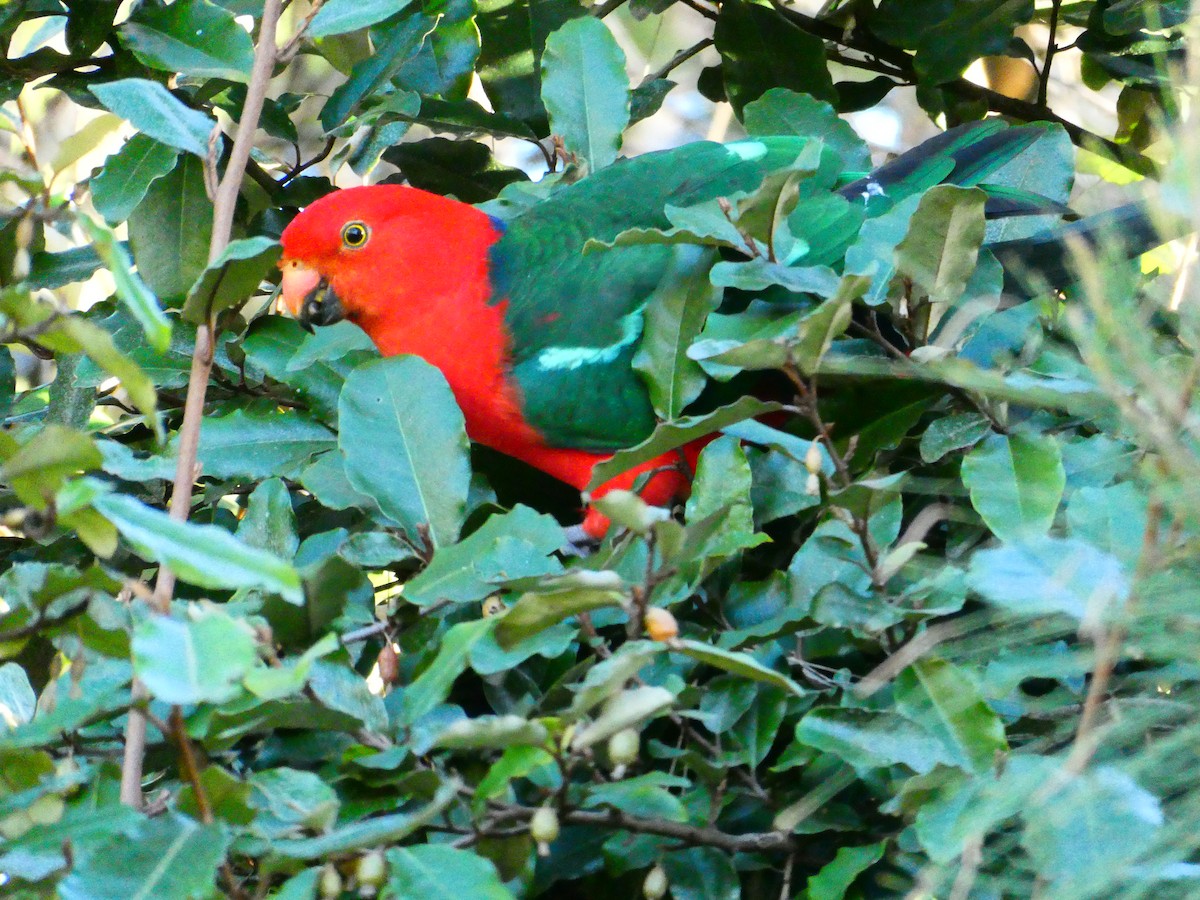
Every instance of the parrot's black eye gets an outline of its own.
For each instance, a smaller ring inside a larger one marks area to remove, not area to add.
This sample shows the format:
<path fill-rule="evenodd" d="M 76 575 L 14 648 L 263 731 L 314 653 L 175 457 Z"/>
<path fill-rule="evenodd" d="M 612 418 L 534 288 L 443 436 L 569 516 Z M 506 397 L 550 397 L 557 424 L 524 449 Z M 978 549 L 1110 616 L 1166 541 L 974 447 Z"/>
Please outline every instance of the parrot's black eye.
<path fill-rule="evenodd" d="M 341 235 L 344 245 L 349 248 L 354 249 L 360 248 L 365 245 L 369 237 L 369 230 L 365 224 L 361 222 L 352 222 L 343 227 Z"/>

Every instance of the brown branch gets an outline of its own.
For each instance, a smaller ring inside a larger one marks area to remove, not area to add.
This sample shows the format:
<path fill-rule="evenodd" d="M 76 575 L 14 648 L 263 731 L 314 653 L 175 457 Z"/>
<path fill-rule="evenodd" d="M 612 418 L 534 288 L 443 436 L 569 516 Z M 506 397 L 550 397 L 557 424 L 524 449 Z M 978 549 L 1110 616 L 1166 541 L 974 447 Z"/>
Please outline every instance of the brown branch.
<path fill-rule="evenodd" d="M 799 850 L 799 842 L 789 832 L 777 831 L 730 834 L 713 827 L 691 825 L 668 820 L 636 816 L 617 811 L 571 810 L 560 814 L 563 823 L 625 830 L 634 833 L 649 834 L 675 839 L 692 846 L 708 846 L 731 852 L 774 852 Z M 530 818 L 535 810 L 529 807 L 524 811 Z"/>
<path fill-rule="evenodd" d="M 1060 10 L 1062 0 L 1052 0 L 1049 24 L 1049 32 L 1043 67 L 1039 75 L 1039 83 L 1037 99 L 1037 104 L 1043 108 L 1047 108 L 1048 89 L 1052 64 L 1055 56 L 1059 49 L 1056 41 Z"/>
<path fill-rule="evenodd" d="M 713 38 L 704 38 L 691 46 L 680 51 L 661 67 L 643 79 L 643 84 L 663 78 L 680 65 L 714 44 Z"/>
<path fill-rule="evenodd" d="M 209 251 L 209 262 L 215 261 L 229 244 L 235 207 L 276 59 L 276 34 L 281 0 L 265 0 L 257 45 L 246 96 L 226 170 L 215 192 L 212 234 Z M 213 328 L 210 320 L 198 328 L 182 422 L 180 428 L 180 443 L 169 514 L 175 521 L 186 521 L 190 512 L 191 498 L 197 471 L 197 449 L 205 399 L 213 361 Z M 135 679 L 131 689 L 133 705 L 128 718 L 123 759 L 120 796 L 121 802 L 136 809 L 142 806 L 141 782 L 145 747 L 146 717 L 137 707 L 148 695 L 143 685 Z M 153 596 L 155 606 L 160 613 L 169 613 L 175 582 L 175 575 L 167 566 L 160 566 Z"/>
<path fill-rule="evenodd" d="M 1091 132 L 1047 109 L 1044 105 L 1010 97 L 959 77 L 937 86 L 963 99 L 984 101 L 989 110 L 1026 121 L 1048 121 L 1061 125 L 1076 145 L 1108 157 L 1140 174 L 1154 176 L 1160 169 L 1153 160 L 1124 145 Z M 905 81 L 914 82 L 918 81 L 913 59 L 906 51 L 892 46 L 862 31 L 845 32 L 840 26 L 807 15 L 785 6 L 782 0 L 772 0 L 774 7 L 785 19 L 811 35 L 833 44 L 890 64 Z M 830 55 L 845 63 L 873 71 L 878 69 L 838 55 L 834 50 Z"/>
<path fill-rule="evenodd" d="M 1094 668 L 1070 751 L 1063 768 L 1068 775 L 1077 775 L 1083 772 L 1098 746 L 1098 742 L 1094 733 L 1100 708 L 1107 693 L 1112 674 L 1119 659 L 1126 632 L 1122 623 L 1114 623 L 1101 638 L 1096 639 L 1097 648 Z M 1136 586 L 1148 573 L 1156 559 L 1165 510 L 1161 500 L 1151 499 L 1134 581 L 1134 591 L 1126 602 L 1124 613 L 1127 617 L 1137 603 Z"/>
<path fill-rule="evenodd" d="M 598 18 L 603 18 L 617 9 L 624 4 L 628 0 L 604 0 L 606 1 L 590 8 L 589 14 Z"/>

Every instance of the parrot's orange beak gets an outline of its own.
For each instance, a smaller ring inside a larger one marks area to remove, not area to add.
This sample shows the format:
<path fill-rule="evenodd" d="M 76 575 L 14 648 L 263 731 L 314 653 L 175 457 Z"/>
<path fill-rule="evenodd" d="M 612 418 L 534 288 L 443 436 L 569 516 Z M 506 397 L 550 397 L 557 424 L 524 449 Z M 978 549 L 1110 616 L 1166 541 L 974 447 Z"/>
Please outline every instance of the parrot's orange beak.
<path fill-rule="evenodd" d="M 298 260 L 284 258 L 279 264 L 282 274 L 281 289 L 284 305 L 291 315 L 299 317 L 306 299 L 320 284 L 322 278 L 316 270 Z"/>

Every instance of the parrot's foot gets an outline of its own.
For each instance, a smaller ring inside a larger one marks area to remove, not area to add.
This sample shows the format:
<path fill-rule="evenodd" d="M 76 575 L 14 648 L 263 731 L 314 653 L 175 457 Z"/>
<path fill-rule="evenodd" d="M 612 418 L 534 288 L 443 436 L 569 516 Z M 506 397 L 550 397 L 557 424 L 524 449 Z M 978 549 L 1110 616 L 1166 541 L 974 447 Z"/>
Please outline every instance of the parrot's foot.
<path fill-rule="evenodd" d="M 582 525 L 564 526 L 564 543 L 560 550 L 564 555 L 584 557 L 589 556 L 596 550 L 600 541 L 595 537 Z"/>

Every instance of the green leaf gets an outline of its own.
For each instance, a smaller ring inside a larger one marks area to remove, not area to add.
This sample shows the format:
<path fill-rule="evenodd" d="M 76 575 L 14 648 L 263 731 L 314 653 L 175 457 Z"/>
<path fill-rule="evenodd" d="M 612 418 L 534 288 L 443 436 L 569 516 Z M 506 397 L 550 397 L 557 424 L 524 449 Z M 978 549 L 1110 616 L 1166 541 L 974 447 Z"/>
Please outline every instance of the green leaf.
<path fill-rule="evenodd" d="M 513 781 L 525 777 L 538 770 L 554 768 L 554 758 L 548 751 L 539 747 L 524 745 L 515 745 L 506 749 L 477 785 L 474 796 L 476 804 L 501 795 L 506 792 Z"/>
<path fill-rule="evenodd" d="M 714 535 L 696 548 L 692 558 L 725 557 L 765 542 L 767 536 L 755 534 L 750 496 L 752 481 L 751 470 L 738 439 L 725 435 L 708 444 L 701 453 L 697 463 L 692 492 L 685 507 L 685 521 L 694 526 L 716 515 L 721 519 Z"/>
<path fill-rule="evenodd" d="M 615 453 L 610 459 L 600 463 L 594 467 L 588 489 L 593 489 L 627 470 L 730 425 L 778 410 L 779 404 L 759 400 L 752 397 L 745 397 L 707 414 L 677 418 L 672 422 L 660 423 L 651 436 L 638 445 Z"/>
<path fill-rule="evenodd" d="M 961 773 L 938 780 L 943 783 L 919 806 L 913 828 L 919 840 L 934 862 L 944 865 L 960 857 L 969 841 L 982 839 L 1022 812 L 1035 806 L 1034 798 L 1059 774 L 1059 762 L 1051 757 L 1015 753 L 1007 759 L 1002 771 L 985 773 L 972 777 Z"/>
<path fill-rule="evenodd" d="M 129 218 L 130 247 L 141 278 L 160 300 L 169 305 L 179 304 L 207 265 L 212 224 L 212 205 L 205 191 L 202 161 L 194 156 L 182 156 L 171 172 L 151 183 L 144 198 Z"/>
<path fill-rule="evenodd" d="M 416 536 L 419 529 L 427 527 L 434 548 L 450 544 L 457 536 L 463 520 L 470 477 L 467 442 L 462 415 L 441 372 L 416 357 L 403 356 L 369 362 L 355 369 L 347 378 L 339 402 L 339 445 L 345 460 L 347 477 L 354 488 L 373 499 L 382 511 Z"/>
<path fill-rule="evenodd" d="M 939 764 L 954 765 L 955 761 L 942 741 L 916 724 L 892 712 L 877 712 L 860 709 L 824 707 L 808 712 L 796 727 L 796 740 L 800 743 L 837 756 L 859 769 L 881 768 L 901 764 L 919 773 L 929 772 Z"/>
<path fill-rule="evenodd" d="M 333 449 L 335 437 L 328 429 L 295 411 L 261 413 L 237 410 L 228 415 L 206 419 L 201 427 L 198 457 L 204 475 L 217 478 L 236 477 L 268 478 L 273 476 L 296 477 L 314 454 Z M 178 454 L 179 438 L 175 436 L 168 448 L 172 455 Z"/>
<path fill-rule="evenodd" d="M 137 275 L 132 272 L 133 263 L 129 256 L 110 229 L 82 215 L 77 221 L 91 240 L 98 255 L 113 277 L 118 296 L 142 326 L 151 347 L 158 353 L 163 353 L 168 349 L 171 337 L 171 322 L 163 313 L 155 297 Z"/>
<path fill-rule="evenodd" d="M 105 493 L 93 502 L 94 507 L 114 524 L 139 555 L 171 568 L 181 580 L 201 587 L 222 588 L 258 587 L 278 594 L 290 603 L 301 604 L 303 600 L 300 578 L 293 566 L 264 551 L 247 547 L 228 532 L 216 526 L 179 522 L 129 496 Z"/>
<path fill-rule="evenodd" d="M 976 263 L 986 230 L 984 209 L 987 193 L 978 188 L 963 188 L 953 185 L 938 185 L 928 190 L 922 197 L 910 221 L 907 234 L 895 249 L 895 266 L 898 273 L 911 279 L 915 287 L 928 296 L 931 302 L 950 304 L 960 297 L 976 267 Z"/>
<path fill-rule="evenodd" d="M 959 764 L 980 774 L 996 766 L 997 754 L 1007 751 L 1008 747 L 1000 718 L 985 702 L 966 672 L 940 659 L 928 658 L 916 662 L 898 677 L 895 687 L 896 705 L 901 713 L 939 738 Z"/>
<path fill-rule="evenodd" d="M 597 18 L 583 17 L 568 21 L 547 38 L 541 61 L 542 98 L 550 118 L 551 130 L 562 137 L 567 149 L 581 156 L 592 173 L 614 162 L 621 143 L 621 138 L 630 118 L 630 90 L 625 68 L 625 56 L 609 29 Z"/>
<path fill-rule="evenodd" d="M 358 820 L 317 837 L 272 841 L 269 846 L 270 851 L 287 858 L 300 859 L 317 859 L 328 856 L 341 855 L 364 848 L 397 843 L 412 833 L 436 820 L 456 798 L 462 783 L 451 779 L 439 786 L 430 802 L 416 810 Z M 264 845 L 259 852 L 264 852 L 268 849 Z"/>
<path fill-rule="evenodd" d="M 450 140 L 437 137 L 419 141 L 407 141 L 384 151 L 383 158 L 399 168 L 413 186 L 436 193 L 453 196 L 467 203 L 480 203 L 494 198 L 506 185 L 528 179 L 523 172 L 500 164 L 486 144 L 464 139 Z M 415 120 L 435 128 L 439 125 L 422 115 Z M 427 101 L 422 107 L 423 114 L 430 105 Z"/>
<path fill-rule="evenodd" d="M 599 715 L 591 722 L 576 731 L 571 741 L 571 750 L 582 750 L 608 738 L 620 731 L 642 723 L 667 711 L 675 702 L 675 695 L 664 687 L 650 686 L 639 686 L 622 691 L 609 699 Z"/>
<path fill-rule="evenodd" d="M 575 688 L 576 694 L 569 711 L 569 716 L 576 717 L 583 715 L 624 688 L 625 684 L 666 650 L 662 643 L 648 641 L 628 641 L 608 658 L 597 663 L 588 669 L 583 681 Z"/>
<path fill-rule="evenodd" d="M 562 527 L 550 516 L 536 513 L 527 507 L 519 505 L 507 514 L 490 517 L 477 531 L 455 544 L 438 549 L 430 563 L 423 571 L 404 585 L 403 594 L 405 600 L 421 607 L 446 600 L 462 603 L 481 601 L 506 581 L 558 573 L 562 567 L 552 555 L 562 547 L 565 539 Z"/>
<path fill-rule="evenodd" d="M 707 269 L 712 257 L 696 248 L 678 248 L 673 257 L 672 268 L 648 300 L 643 313 L 644 325 L 639 349 L 633 359 L 633 367 L 644 375 L 655 412 L 663 419 L 676 419 L 685 407 L 698 397 L 707 380 L 699 365 L 687 356 L 687 351 L 698 334 L 708 314 L 718 307 L 722 293 L 708 280 Z"/>
<path fill-rule="evenodd" d="M 669 787 L 689 787 L 691 782 L 660 772 L 651 772 L 646 774 L 609 783 L 589 786 L 583 808 L 609 807 L 631 815 L 682 823 L 688 821 L 688 812 L 681 800 L 669 791 Z"/>
<path fill-rule="evenodd" d="M 292 388 L 307 401 L 314 416 L 324 422 L 336 424 L 338 399 L 346 376 L 357 365 L 378 355 L 369 339 L 361 329 L 347 321 L 309 333 L 293 319 L 273 316 L 257 319 L 241 345 L 249 362 L 272 378 Z"/>
<path fill-rule="evenodd" d="M 745 653 L 733 651 L 687 639 L 679 639 L 670 647 L 674 651 L 680 652 L 700 662 L 748 679 L 778 687 L 800 698 L 809 694 L 790 678 L 761 664 Z"/>
<path fill-rule="evenodd" d="M 502 648 L 507 649 L 557 623 L 580 613 L 602 608 L 622 605 L 625 601 L 627 588 L 616 573 L 583 571 L 579 570 L 556 578 L 548 579 L 542 589 L 523 594 L 512 607 L 500 618 L 496 633 L 496 640 Z"/>
<path fill-rule="evenodd" d="M 1057 442 L 1050 436 L 1011 434 L 992 436 L 965 457 L 962 466 L 962 479 L 970 494 L 972 505 L 992 531 L 1005 541 L 1047 532 L 1054 519 L 1065 485 L 1065 475 Z"/>
<path fill-rule="evenodd" d="M 249 546 L 268 551 L 285 560 L 291 560 L 295 555 L 299 541 L 296 531 L 296 522 L 291 496 L 285 483 L 279 478 L 271 478 L 260 483 L 251 493 L 248 499 L 245 513 L 238 525 L 236 536 Z"/>
<path fill-rule="evenodd" d="M 1127 774 L 1110 766 L 1100 766 L 1076 775 L 1042 804 L 1026 812 L 1027 825 L 1021 841 L 1042 877 L 1048 879 L 1063 896 L 1095 896 L 1102 885 L 1111 884 L 1117 873 L 1127 871 L 1128 864 L 1155 844 L 1164 819 L 1159 799 Z"/>
<path fill-rule="evenodd" d="M 1136 482 L 1123 483 L 1102 488 L 1084 486 L 1073 492 L 1067 510 L 1067 519 L 1072 537 L 1086 540 L 1098 549 L 1111 554 L 1130 567 L 1135 567 L 1143 551 L 1149 503 L 1147 492 Z"/>
<path fill-rule="evenodd" d="M 216 869 L 224 859 L 231 838 L 221 823 L 202 825 L 175 812 L 151 818 L 142 818 L 135 834 L 114 833 L 110 839 L 75 861 L 68 875 L 58 886 L 58 896 L 67 900 L 94 900 L 98 897 L 147 898 L 153 897 L 194 898 L 210 896 L 216 877 Z"/>
<path fill-rule="evenodd" d="M 672 900 L 741 900 L 742 895 L 738 874 L 728 854 L 720 850 L 708 847 L 696 847 L 667 853 L 661 861 L 668 876 Z"/>
<path fill-rule="evenodd" d="M 835 339 L 845 331 L 851 320 L 851 304 L 865 289 L 866 283 L 863 278 L 855 276 L 844 276 L 835 295 L 821 304 L 813 311 L 804 315 L 799 322 L 797 339 L 790 348 L 791 359 L 803 375 L 814 374 Z"/>
<path fill-rule="evenodd" d="M 160 83 L 143 79 L 130 78 L 90 85 L 89 89 L 107 109 L 127 120 L 137 129 L 157 141 L 203 158 L 207 158 L 209 137 L 217 125 L 216 121 L 203 113 L 188 107 L 175 97 Z"/>
<path fill-rule="evenodd" d="M 502 749 L 516 745 L 543 746 L 548 739 L 548 732 L 543 724 L 514 715 L 492 716 L 486 715 L 470 719 L 458 720 L 439 733 L 434 742 L 435 747 L 453 750 L 480 749 Z"/>
<path fill-rule="evenodd" d="M 373 33 L 373 52 L 355 65 L 348 80 L 333 91 L 320 114 L 320 123 L 327 133 L 344 124 L 364 100 L 373 94 L 392 78 L 405 62 L 416 55 L 436 24 L 437 19 L 422 15 L 408 15 L 378 27 Z"/>
<path fill-rule="evenodd" d="M 358 720 L 369 730 L 383 732 L 388 726 L 388 716 L 381 697 L 372 693 L 364 677 L 348 666 L 324 659 L 313 661 L 309 682 L 313 695 L 325 708 L 344 713 Z"/>
<path fill-rule="evenodd" d="M 1094 383 L 1077 378 L 1057 378 L 1041 377 L 1029 371 L 1003 372 L 982 368 L 965 359 L 948 359 L 918 362 L 862 356 L 827 354 L 821 361 L 819 373 L 834 376 L 851 376 L 861 378 L 900 378 L 946 385 L 975 392 L 984 397 L 1036 408 L 1052 409 L 1090 418 L 1107 414 L 1113 410 L 1111 401 Z"/>
<path fill-rule="evenodd" d="M 16 663 L 8 662 L 0 666 L 0 734 L 32 720 L 36 708 L 37 698 L 22 667 Z"/>
<path fill-rule="evenodd" d="M 829 102 L 836 102 L 837 96 L 826 64 L 824 45 L 821 39 L 804 32 L 773 9 L 741 0 L 722 5 L 713 34 L 716 48 L 721 55 L 725 91 L 736 115 L 741 115 L 744 106 L 760 97 L 772 88 L 785 88 Z"/>
<path fill-rule="evenodd" d="M 1034 0 L 980 0 L 968 6 L 954 4 L 949 14 L 926 24 L 916 45 L 917 54 L 915 66 L 922 79 L 940 85 L 960 76 L 972 61 L 984 56 L 1006 55 L 1015 28 L 1030 21 L 1034 12 Z"/>
<path fill-rule="evenodd" d="M 167 72 L 245 82 L 249 80 L 254 50 L 250 36 L 236 21 L 232 13 L 206 0 L 177 0 L 168 6 L 142 5 L 118 29 L 121 43 L 147 65 Z"/>
<path fill-rule="evenodd" d="M 174 168 L 179 152 L 176 148 L 160 142 L 145 134 L 134 134 L 119 151 L 108 158 L 99 174 L 90 179 L 89 186 L 93 204 L 109 224 L 113 225 L 125 221 L 143 198 L 152 182 L 165 175 Z"/>
<path fill-rule="evenodd" d="M 132 641 L 134 671 L 153 697 L 163 702 L 178 705 L 226 702 L 239 694 L 241 680 L 257 661 L 256 641 L 248 626 L 219 610 L 209 609 L 184 622 L 164 615 L 153 615 L 138 625 Z"/>
<path fill-rule="evenodd" d="M 58 331 L 70 340 L 73 347 L 83 351 L 96 365 L 118 379 L 132 402 L 150 421 L 154 420 L 157 398 L 154 384 L 138 366 L 116 348 L 109 334 L 97 325 L 79 316 L 70 316 L 59 320 Z"/>
<path fill-rule="evenodd" d="M 182 312 L 184 318 L 197 324 L 203 323 L 210 316 L 243 303 L 258 290 L 267 273 L 273 268 L 281 253 L 278 241 L 265 237 L 232 240 L 216 260 L 206 267 L 188 293 Z"/>
<path fill-rule="evenodd" d="M 318 11 L 309 25 L 308 36 L 314 40 L 354 31 L 374 25 L 387 19 L 407 8 L 411 0 L 329 0 Z"/>
<path fill-rule="evenodd" d="M 820 871 L 808 879 L 806 900 L 843 900 L 847 891 L 858 876 L 881 859 L 887 846 L 887 841 L 881 841 L 874 844 L 855 847 L 843 846 L 839 848 L 833 860 L 822 867 Z"/>
<path fill-rule="evenodd" d="M 398 718 L 401 725 L 410 725 L 424 716 L 445 700 L 454 682 L 467 666 L 469 654 L 473 646 L 491 632 L 497 621 L 496 617 L 463 622 L 451 627 L 443 638 L 437 655 L 417 679 L 404 690 L 402 711 Z"/>
<path fill-rule="evenodd" d="M 33 434 L 9 456 L 0 469 L 0 481 L 12 487 L 24 503 L 41 509 L 59 489 L 65 478 L 100 466 L 102 458 L 93 441 L 83 433 L 63 425 L 49 424 Z"/>
<path fill-rule="evenodd" d="M 575 0 L 543 0 L 531 3 L 526 0 L 479 0 L 476 20 L 482 40 L 482 44 L 477 69 L 491 105 L 497 112 L 525 122 L 542 138 L 548 134 L 545 111 L 541 98 L 540 62 L 547 37 L 569 19 L 587 15 L 584 7 Z"/>
<path fill-rule="evenodd" d="M 389 869 L 388 896 L 397 900 L 509 900 L 514 896 L 502 882 L 493 864 L 487 859 L 473 852 L 444 845 L 425 844 L 408 847 L 396 847 L 386 851 Z"/>
<path fill-rule="evenodd" d="M 264 836 L 275 837 L 299 836 L 307 830 L 328 831 L 337 821 L 340 802 L 334 789 L 315 773 L 280 767 L 252 774 L 249 783 L 251 790 L 249 805 L 257 812 L 253 824 L 254 831 Z"/>
<path fill-rule="evenodd" d="M 997 548 L 978 551 L 972 556 L 968 576 L 968 586 L 993 604 L 1018 615 L 1033 616 L 1062 613 L 1084 622 L 1102 621 L 1117 611 L 1128 598 L 1131 588 L 1128 574 L 1118 559 L 1081 540 L 1037 536 Z"/>
<path fill-rule="evenodd" d="M 985 417 L 977 413 L 961 413 L 940 418 L 931 423 L 922 435 L 919 447 L 922 460 L 927 463 L 934 463 L 953 451 L 973 446 L 991 431 L 991 425 Z"/>
<path fill-rule="evenodd" d="M 832 105 L 805 93 L 801 93 L 781 87 L 768 89 L 761 97 L 745 105 L 742 118 L 747 133 L 752 136 L 767 136 L 789 134 L 818 139 L 841 156 L 844 168 L 850 170 L 868 170 L 871 166 L 870 154 L 866 144 L 845 119 L 840 118 Z"/>
<path fill-rule="evenodd" d="M 812 294 L 822 297 L 831 297 L 837 292 L 840 280 L 837 274 L 827 266 L 793 267 L 775 263 L 760 257 L 744 262 L 719 262 L 712 268 L 711 282 L 718 287 L 729 287 L 747 291 L 761 291 L 772 286 L 780 286 L 793 293 Z"/>

